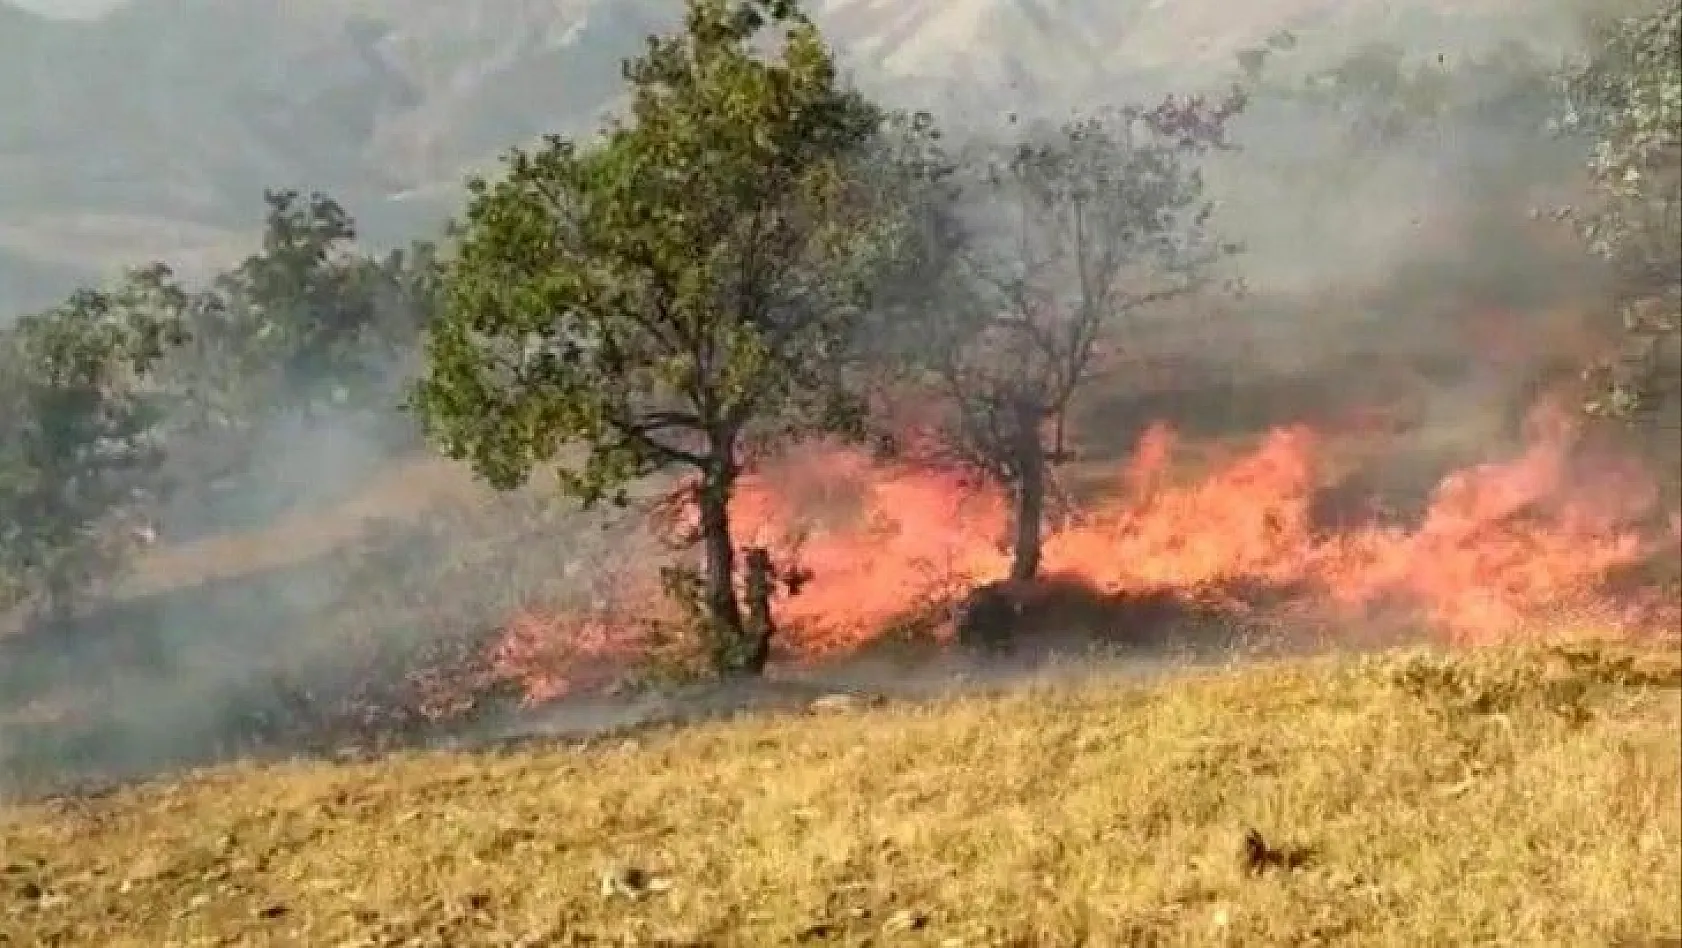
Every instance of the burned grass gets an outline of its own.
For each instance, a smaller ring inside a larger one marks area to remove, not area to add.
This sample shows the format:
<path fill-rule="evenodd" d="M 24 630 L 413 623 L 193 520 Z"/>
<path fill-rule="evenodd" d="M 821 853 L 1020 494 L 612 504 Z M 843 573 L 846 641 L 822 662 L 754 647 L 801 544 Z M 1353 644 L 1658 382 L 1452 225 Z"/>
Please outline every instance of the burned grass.
<path fill-rule="evenodd" d="M 219 945 L 1324 944 L 1659 944 L 1682 934 L 1682 662 L 1676 654 L 1534 649 L 1293 661 L 1198 673 L 1159 684 L 1064 680 L 998 695 L 913 703 L 826 705 L 808 715 L 758 715 L 604 742 L 485 753 L 413 754 L 355 763 L 227 767 L 176 781 L 0 811 L 0 945 Z"/>

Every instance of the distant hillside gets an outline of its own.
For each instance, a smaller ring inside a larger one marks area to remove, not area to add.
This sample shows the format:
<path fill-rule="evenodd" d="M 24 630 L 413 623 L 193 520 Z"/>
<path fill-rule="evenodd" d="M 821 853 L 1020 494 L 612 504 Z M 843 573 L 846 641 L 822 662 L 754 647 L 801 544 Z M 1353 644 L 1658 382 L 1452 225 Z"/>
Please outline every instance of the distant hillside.
<path fill-rule="evenodd" d="M 231 258 L 253 228 L 264 186 L 320 187 L 339 196 L 357 213 L 374 242 L 392 242 L 438 222 L 450 211 L 463 170 L 544 132 L 588 130 L 612 106 L 620 88 L 617 64 L 647 33 L 676 23 L 677 0 L 138 0 L 96 21 L 52 21 L 0 2 L 0 84 L 8 91 L 0 111 L 0 313 L 40 305 L 103 270 L 157 256 L 207 266 Z M 1569 20 L 1550 5 L 1430 0 L 971 0 L 814 0 L 813 8 L 862 85 L 896 104 L 935 105 L 959 114 L 1027 106 L 1058 106 L 1135 89 L 1194 83 L 1229 68 L 1234 51 L 1286 27 L 1309 38 L 1304 48 L 1333 51 L 1364 39 L 1387 38 L 1418 46 L 1479 44 L 1508 36 L 1561 37 Z"/>

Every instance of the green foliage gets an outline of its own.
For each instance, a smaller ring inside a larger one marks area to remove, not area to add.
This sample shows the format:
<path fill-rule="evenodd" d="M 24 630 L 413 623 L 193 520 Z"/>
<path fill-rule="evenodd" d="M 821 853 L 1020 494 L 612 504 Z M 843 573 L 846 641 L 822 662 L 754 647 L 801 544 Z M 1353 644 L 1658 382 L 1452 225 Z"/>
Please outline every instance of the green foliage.
<path fill-rule="evenodd" d="M 376 261 L 353 252 L 354 226 L 346 212 L 326 196 L 268 193 L 263 247 L 204 290 L 185 290 L 163 264 L 135 271 L 113 290 L 81 290 L 50 311 L 21 319 L 0 338 L 0 391 L 9 407 L 0 432 L 0 607 L 32 601 L 60 615 L 98 581 L 112 578 L 150 526 L 145 523 L 166 495 L 250 469 L 245 449 L 262 426 L 283 412 L 309 411 L 325 403 L 378 404 L 376 388 L 419 349 L 419 337 L 438 289 L 438 257 L 426 244 Z M 385 407 L 395 412 L 400 401 L 393 391 Z"/>
<path fill-rule="evenodd" d="M 1682 228 L 1682 56 L 1682 2 L 1669 0 L 1645 13 L 1599 23 L 1595 53 L 1567 76 L 1573 107 L 1568 123 L 1592 132 L 1597 143 L 1589 168 L 1598 201 L 1576 215 L 1592 251 L 1610 261 L 1621 278 L 1623 327 L 1630 342 L 1629 350 L 1601 374 L 1602 392 L 1589 406 L 1596 412 L 1628 418 L 1660 418 L 1667 428 L 1677 424 L 1679 378 L 1682 374 Z"/>
<path fill-rule="evenodd" d="M 355 252 L 356 227 L 347 212 L 330 197 L 286 191 L 265 193 L 267 211 L 261 250 L 218 278 L 209 289 L 193 296 L 190 318 L 191 344 L 174 366 L 176 376 L 210 430 L 247 428 L 281 411 L 309 411 L 321 405 L 363 401 L 405 353 L 415 349 L 437 287 L 437 254 L 426 244 L 377 262 Z"/>
<path fill-rule="evenodd" d="M 165 403 L 147 375 L 181 341 L 186 297 L 162 265 L 132 273 L 123 285 L 112 291 L 80 290 L 62 304 L 42 314 L 23 317 L 0 337 L 0 397 L 8 407 L 0 422 L 0 587 L 0 607 L 10 608 L 30 599 L 53 615 L 66 615 L 91 584 L 109 578 L 140 538 L 148 509 L 162 497 L 166 486 L 159 477 L 164 450 L 158 436 Z"/>
<path fill-rule="evenodd" d="M 615 496 L 634 478 L 677 465 L 701 474 L 710 612 L 728 635 L 738 628 L 726 504 L 751 429 L 812 423 L 813 395 L 833 390 L 883 264 L 895 251 L 897 218 L 883 210 L 857 170 L 883 119 L 877 109 L 843 86 L 820 34 L 792 3 L 691 0 L 682 32 L 649 40 L 645 53 L 624 67 L 632 91 L 630 115 L 589 146 L 551 136 L 540 150 L 512 152 L 501 180 L 473 179 L 456 255 L 445 276 L 445 309 L 427 340 L 428 372 L 414 399 L 435 440 L 499 488 L 516 487 L 538 466 L 557 461 L 564 489 L 588 503 Z M 758 54 L 768 28 L 778 34 L 776 57 Z"/>
<path fill-rule="evenodd" d="M 1588 128 L 1598 138 L 1590 170 L 1606 201 L 1584 220 L 1593 249 L 1624 266 L 1626 278 L 1642 288 L 1664 287 L 1674 282 L 1682 219 L 1682 61 L 1676 54 L 1682 39 L 1682 3 L 1672 2 L 1647 15 L 1618 20 L 1602 26 L 1595 55 L 1569 75 L 1574 123 Z"/>
<path fill-rule="evenodd" d="M 585 463 L 562 478 L 570 490 L 591 501 L 634 477 L 674 463 L 733 466 L 735 439 L 749 419 L 778 412 L 825 359 L 865 301 L 858 244 L 870 235 L 857 218 L 843 160 L 872 134 L 877 116 L 865 102 L 837 89 L 833 65 L 812 26 L 793 17 L 782 64 L 758 60 L 749 46 L 755 21 L 721 2 L 691 3 L 687 33 L 651 42 L 648 54 L 626 69 L 635 90 L 634 122 L 617 126 L 593 149 L 553 137 L 540 152 L 511 154 L 506 178 L 494 184 L 475 179 L 458 254 L 447 283 L 448 311 L 429 341 L 431 374 L 418 394 L 429 421 L 454 455 L 471 458 L 492 483 L 511 487 L 574 440 L 590 447 Z"/>
<path fill-rule="evenodd" d="M 423 329 L 438 298 L 439 262 L 435 248 L 423 243 L 376 260 L 357 250 L 355 225 L 346 211 L 328 196 L 285 191 L 265 193 L 266 213 L 261 248 L 206 286 L 186 294 L 182 319 L 187 342 L 155 369 L 157 384 L 169 394 L 170 462 L 184 489 L 206 502 L 217 485 L 255 473 L 251 452 L 264 431 L 283 420 L 334 411 L 341 417 L 357 411 L 373 421 L 367 436 L 419 438 L 415 427 L 393 424 L 402 405 L 401 385 L 413 374 Z"/>

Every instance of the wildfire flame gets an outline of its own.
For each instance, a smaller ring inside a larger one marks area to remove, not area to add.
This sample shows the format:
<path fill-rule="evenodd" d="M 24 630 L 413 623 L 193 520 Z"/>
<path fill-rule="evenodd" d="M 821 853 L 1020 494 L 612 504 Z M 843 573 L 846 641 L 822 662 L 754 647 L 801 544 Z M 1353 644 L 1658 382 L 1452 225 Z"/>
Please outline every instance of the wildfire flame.
<path fill-rule="evenodd" d="M 1186 481 L 1172 474 L 1183 447 L 1172 429 L 1159 423 L 1145 431 L 1105 497 L 1047 533 L 1044 572 L 1114 597 L 1172 595 L 1190 601 L 1232 603 L 1232 590 L 1272 590 L 1287 610 L 1352 624 L 1400 612 L 1454 644 L 1490 644 L 1568 619 L 1625 637 L 1676 627 L 1675 591 L 1618 594 L 1610 586 L 1621 571 L 1639 568 L 1658 554 L 1682 552 L 1682 517 L 1662 518 L 1656 486 L 1639 465 L 1612 452 L 1590 449 L 1570 413 L 1544 402 L 1531 416 L 1524 448 L 1511 457 L 1458 471 L 1439 481 L 1412 523 L 1367 522 L 1328 527 L 1316 508 L 1328 480 L 1324 436 L 1304 425 L 1272 429 L 1254 446 Z M 738 542 L 764 546 L 809 577 L 797 595 L 783 595 L 773 604 L 785 652 L 798 660 L 831 656 L 867 645 L 897 620 L 1007 574 L 1010 505 L 1003 494 L 956 470 L 875 458 L 860 449 L 828 445 L 802 451 L 743 480 L 732 509 Z M 501 655 L 507 673 L 526 680 L 535 699 L 565 691 L 567 661 L 633 652 L 645 642 L 623 619 L 599 614 L 567 620 L 526 614 L 511 625 Z"/>

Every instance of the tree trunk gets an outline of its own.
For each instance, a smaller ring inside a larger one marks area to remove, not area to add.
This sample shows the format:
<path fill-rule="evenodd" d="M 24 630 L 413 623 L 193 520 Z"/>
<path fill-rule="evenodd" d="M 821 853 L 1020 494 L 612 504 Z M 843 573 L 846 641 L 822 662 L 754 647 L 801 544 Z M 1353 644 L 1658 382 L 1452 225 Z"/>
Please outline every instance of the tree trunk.
<path fill-rule="evenodd" d="M 1016 521 L 1010 577 L 1013 581 L 1031 581 L 1037 577 L 1040 564 L 1046 488 L 1046 458 L 1038 427 L 1039 413 L 1024 405 L 1015 427 L 1016 445 L 1014 450 L 1018 475 L 1015 487 Z"/>
<path fill-rule="evenodd" d="M 740 668 L 744 674 L 761 675 L 769 659 L 771 643 L 777 632 L 769 604 L 778 578 L 769 553 L 765 548 L 755 546 L 745 550 L 745 578 L 747 612 Z"/>
<path fill-rule="evenodd" d="M 1058 406 L 1053 419 L 1053 448 L 1051 454 L 1051 458 L 1054 463 L 1061 463 L 1069 459 L 1066 447 L 1066 427 L 1067 405 L 1063 404 Z"/>
<path fill-rule="evenodd" d="M 728 507 L 733 478 L 728 472 L 709 470 L 703 473 L 698 502 L 704 561 L 704 604 L 715 671 L 727 674 L 741 671 L 744 625 L 734 583 L 735 562 Z"/>

